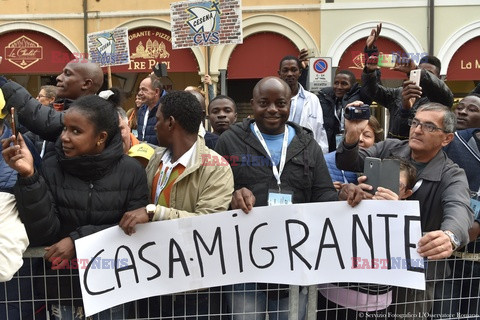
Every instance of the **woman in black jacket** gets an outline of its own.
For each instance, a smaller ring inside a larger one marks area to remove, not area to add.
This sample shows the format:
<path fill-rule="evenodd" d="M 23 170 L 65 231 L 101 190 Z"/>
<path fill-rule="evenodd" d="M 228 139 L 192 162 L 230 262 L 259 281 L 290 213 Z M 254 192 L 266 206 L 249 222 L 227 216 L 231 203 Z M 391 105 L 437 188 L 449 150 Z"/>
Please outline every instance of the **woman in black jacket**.
<path fill-rule="evenodd" d="M 76 100 L 64 114 L 64 128 L 55 145 L 55 154 L 44 159 L 42 172 L 38 172 L 34 168 L 30 153 L 20 135 L 18 145 L 9 146 L 14 140 L 13 136 L 3 142 L 3 157 L 7 163 L 20 174 L 14 189 L 20 215 L 32 245 L 46 245 L 45 259 L 52 263 L 51 269 L 62 269 L 73 265 L 72 259 L 75 255 L 74 240 L 117 224 L 125 212 L 148 205 L 148 191 L 145 171 L 136 160 L 125 155 L 119 130 L 118 114 L 115 108 L 117 99 L 116 95 L 111 96 L 108 101 L 95 95 L 89 95 Z M 61 277 L 60 286 L 60 297 L 54 284 L 56 290 L 49 290 L 52 286 L 47 282 L 47 298 L 77 298 L 81 297 L 77 279 Z M 82 300 L 74 300 L 72 308 L 66 312 L 77 312 Z M 61 305 L 60 309 L 65 311 L 65 306 Z"/>

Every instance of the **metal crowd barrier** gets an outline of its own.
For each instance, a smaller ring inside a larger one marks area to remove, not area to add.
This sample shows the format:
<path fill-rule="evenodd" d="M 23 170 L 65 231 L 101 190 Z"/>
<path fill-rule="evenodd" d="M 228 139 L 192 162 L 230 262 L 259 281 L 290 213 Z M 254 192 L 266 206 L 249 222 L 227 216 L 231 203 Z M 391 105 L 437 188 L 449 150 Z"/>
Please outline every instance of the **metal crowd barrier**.
<path fill-rule="evenodd" d="M 368 307 L 357 307 L 347 313 L 343 307 L 324 298 L 325 290 L 332 290 L 324 286 L 319 290 L 317 286 L 304 287 L 255 284 L 220 287 L 140 300 L 122 305 L 86 319 L 159 319 L 238 320 L 282 319 L 299 320 L 333 319 L 337 320 L 356 319 L 480 319 L 480 296 L 479 292 L 480 254 L 457 253 L 456 256 L 438 263 L 427 263 L 427 273 L 437 274 L 436 279 L 427 280 L 427 286 L 431 291 L 420 292 L 414 298 L 413 291 L 395 287 L 391 288 L 392 303 L 387 307 L 377 311 L 368 311 Z M 85 319 L 81 301 L 70 298 L 76 279 L 71 276 L 73 269 L 66 274 L 46 269 L 43 259 L 44 248 L 29 248 L 24 255 L 24 264 L 11 281 L 0 284 L 0 320 L 37 319 Z M 400 302 L 402 294 L 417 304 L 411 308 Z M 247 309 L 245 297 L 251 297 L 255 304 L 251 313 Z M 340 284 L 334 288 L 357 288 L 359 284 Z M 358 295 L 349 297 L 350 303 L 356 299 Z M 369 289 L 368 285 L 363 284 L 361 290 Z M 446 276 L 449 267 L 452 275 Z M 288 296 L 286 305 L 281 303 Z M 337 295 L 336 300 L 346 298 Z M 238 301 L 233 297 L 241 297 Z"/>

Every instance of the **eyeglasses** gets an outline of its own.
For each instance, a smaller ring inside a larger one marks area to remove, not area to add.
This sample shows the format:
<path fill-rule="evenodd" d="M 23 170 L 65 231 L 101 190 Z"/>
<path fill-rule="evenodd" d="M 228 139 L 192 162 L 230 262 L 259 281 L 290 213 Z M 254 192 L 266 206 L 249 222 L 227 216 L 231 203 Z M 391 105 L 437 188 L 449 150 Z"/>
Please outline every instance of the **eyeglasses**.
<path fill-rule="evenodd" d="M 415 129 L 418 125 L 421 129 L 426 131 L 429 132 L 433 132 L 438 130 L 442 131 L 446 133 L 450 133 L 444 129 L 440 128 L 433 124 L 429 123 L 424 123 L 414 118 L 415 119 L 408 119 L 408 125 Z"/>
<path fill-rule="evenodd" d="M 46 98 L 47 96 L 39 94 L 38 96 L 37 94 L 37 99 L 40 98 Z"/>

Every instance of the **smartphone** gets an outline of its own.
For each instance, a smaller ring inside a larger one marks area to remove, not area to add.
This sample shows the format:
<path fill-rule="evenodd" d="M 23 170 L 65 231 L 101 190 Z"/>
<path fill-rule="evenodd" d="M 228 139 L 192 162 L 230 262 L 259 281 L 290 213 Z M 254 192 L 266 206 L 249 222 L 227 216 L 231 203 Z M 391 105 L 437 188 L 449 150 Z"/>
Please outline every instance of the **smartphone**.
<path fill-rule="evenodd" d="M 16 136 L 15 137 L 15 144 L 18 144 L 18 140 L 17 133 L 18 131 L 16 125 L 17 120 L 16 117 L 16 111 L 14 107 L 11 107 L 10 111 L 11 115 L 11 125 L 12 135 Z"/>
<path fill-rule="evenodd" d="M 420 85 L 421 69 L 415 69 L 410 72 L 410 75 L 409 80 L 414 81 L 417 86 L 419 86 Z"/>
<path fill-rule="evenodd" d="M 366 183 L 372 186 L 374 188 L 369 192 L 373 194 L 377 191 L 377 187 L 381 187 L 389 189 L 397 194 L 399 193 L 400 164 L 400 161 L 397 159 L 382 159 L 371 157 L 366 157 L 364 161 L 364 175 L 368 177 Z"/>
<path fill-rule="evenodd" d="M 392 68 L 395 67 L 396 60 L 396 56 L 392 54 L 386 54 L 380 53 L 378 56 L 378 61 L 377 65 L 380 67 L 388 68 Z"/>
<path fill-rule="evenodd" d="M 308 51 L 308 53 L 306 57 L 304 58 L 308 59 L 310 58 L 314 58 L 316 57 L 315 54 L 315 49 L 309 48 Z"/>

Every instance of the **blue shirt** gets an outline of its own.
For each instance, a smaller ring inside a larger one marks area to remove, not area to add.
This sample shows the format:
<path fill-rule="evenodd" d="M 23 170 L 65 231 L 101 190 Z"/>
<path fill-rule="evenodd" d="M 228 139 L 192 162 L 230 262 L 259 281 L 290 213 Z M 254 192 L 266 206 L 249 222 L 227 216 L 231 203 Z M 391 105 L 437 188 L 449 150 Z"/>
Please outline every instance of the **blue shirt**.
<path fill-rule="evenodd" d="M 273 161 L 277 167 L 279 166 L 281 155 L 284 133 L 276 135 L 271 135 L 262 133 L 262 135 L 268 148 Z M 295 130 L 292 126 L 287 125 L 289 136 L 288 134 L 288 138 L 287 147 L 293 139 L 295 135 Z M 254 130 L 254 123 L 250 123 L 250 128 L 255 135 L 257 136 Z"/>

